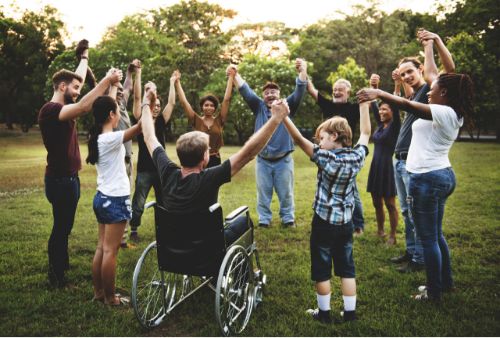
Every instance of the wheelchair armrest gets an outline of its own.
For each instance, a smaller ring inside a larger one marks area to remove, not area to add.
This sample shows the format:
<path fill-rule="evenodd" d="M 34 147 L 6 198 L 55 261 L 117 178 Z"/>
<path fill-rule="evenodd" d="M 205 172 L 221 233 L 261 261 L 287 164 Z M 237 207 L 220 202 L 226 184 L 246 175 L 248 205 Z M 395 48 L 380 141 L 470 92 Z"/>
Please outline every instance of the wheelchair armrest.
<path fill-rule="evenodd" d="M 146 209 L 147 209 L 156 205 L 156 201 L 152 201 L 147 203 L 146 203 L 144 207 Z"/>
<path fill-rule="evenodd" d="M 222 207 L 221 206 L 219 203 L 216 203 L 214 204 L 209 207 L 209 211 L 212 213 L 216 210 Z"/>
<path fill-rule="evenodd" d="M 230 222 L 242 214 L 248 211 L 248 206 L 242 206 L 234 210 L 228 215 L 226 216 L 225 221 L 226 222 Z"/>

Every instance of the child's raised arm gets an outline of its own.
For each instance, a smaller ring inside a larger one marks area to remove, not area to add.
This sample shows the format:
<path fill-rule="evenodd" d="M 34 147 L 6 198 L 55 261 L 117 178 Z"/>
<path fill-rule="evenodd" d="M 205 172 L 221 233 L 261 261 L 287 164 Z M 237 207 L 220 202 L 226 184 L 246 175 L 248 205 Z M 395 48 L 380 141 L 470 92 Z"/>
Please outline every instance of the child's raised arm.
<path fill-rule="evenodd" d="M 284 118 L 284 123 L 290 135 L 296 144 L 310 157 L 313 155 L 313 143 L 301 135 L 300 131 L 298 130 L 292 121 L 288 116 L 285 120 Z"/>
<path fill-rule="evenodd" d="M 371 126 L 369 114 L 369 101 L 365 101 L 365 102 L 360 103 L 359 107 L 360 113 L 360 136 L 357 144 L 368 146 L 368 144 L 371 132 Z"/>

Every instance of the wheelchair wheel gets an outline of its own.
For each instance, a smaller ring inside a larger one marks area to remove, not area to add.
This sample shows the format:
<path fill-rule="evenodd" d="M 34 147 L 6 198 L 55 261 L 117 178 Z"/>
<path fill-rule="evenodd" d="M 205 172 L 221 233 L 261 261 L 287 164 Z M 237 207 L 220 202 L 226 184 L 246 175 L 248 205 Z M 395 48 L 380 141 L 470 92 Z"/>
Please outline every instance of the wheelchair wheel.
<path fill-rule="evenodd" d="M 165 293 L 165 286 L 163 273 L 158 269 L 157 257 L 156 242 L 152 242 L 143 252 L 136 265 L 133 276 L 132 295 L 131 299 L 136 317 L 143 327 L 149 329 L 158 326 L 162 321 L 165 315 L 164 305 Z"/>
<path fill-rule="evenodd" d="M 253 299 L 254 295 L 254 280 L 251 269 L 250 258 L 242 246 L 235 245 L 227 252 L 221 265 L 217 282 L 215 304 L 216 316 L 223 334 L 227 336 L 241 333 L 248 323 L 254 303 Z"/>

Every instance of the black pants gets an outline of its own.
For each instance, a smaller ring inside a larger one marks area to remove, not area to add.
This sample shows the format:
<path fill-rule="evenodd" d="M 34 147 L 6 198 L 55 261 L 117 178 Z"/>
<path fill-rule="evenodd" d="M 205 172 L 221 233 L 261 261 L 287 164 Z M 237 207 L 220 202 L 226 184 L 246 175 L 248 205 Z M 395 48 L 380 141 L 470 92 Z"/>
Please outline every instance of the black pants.
<path fill-rule="evenodd" d="M 53 222 L 52 231 L 48 243 L 49 272 L 60 281 L 64 278 L 64 272 L 69 266 L 68 243 L 68 237 L 70 234 L 73 226 L 77 206 L 80 195 L 80 184 L 79 177 L 75 175 L 70 177 L 45 177 L 45 191 L 48 201 L 52 204 Z"/>

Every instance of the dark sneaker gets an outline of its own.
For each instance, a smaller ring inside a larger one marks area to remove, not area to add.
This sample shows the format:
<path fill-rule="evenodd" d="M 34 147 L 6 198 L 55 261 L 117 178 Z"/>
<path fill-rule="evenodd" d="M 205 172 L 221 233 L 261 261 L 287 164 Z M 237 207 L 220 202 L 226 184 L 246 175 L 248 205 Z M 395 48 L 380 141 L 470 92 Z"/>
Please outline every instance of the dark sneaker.
<path fill-rule="evenodd" d="M 137 248 L 137 246 L 131 243 L 124 242 L 126 243 L 121 243 L 120 246 L 122 249 L 133 249 Z"/>
<path fill-rule="evenodd" d="M 287 228 L 296 228 L 296 223 L 294 221 L 290 222 L 284 223 L 284 227 Z"/>
<path fill-rule="evenodd" d="M 396 268 L 396 270 L 401 273 L 409 273 L 414 272 L 421 271 L 425 269 L 425 265 L 423 264 L 419 264 L 413 261 L 411 261 L 406 265 Z"/>
<path fill-rule="evenodd" d="M 399 264 L 407 262 L 410 262 L 412 257 L 409 253 L 405 251 L 405 252 L 403 255 L 395 257 L 390 258 L 390 260 L 392 263 Z"/>
<path fill-rule="evenodd" d="M 343 311 L 340 313 L 342 318 L 343 318 L 343 321 L 346 322 L 354 321 L 358 320 L 355 309 L 354 311 Z"/>
<path fill-rule="evenodd" d="M 324 324 L 330 324 L 332 323 L 332 319 L 330 315 L 330 311 L 322 311 L 318 309 L 309 309 L 305 312 L 315 320 L 320 322 Z"/>
<path fill-rule="evenodd" d="M 259 223 L 258 226 L 262 228 L 269 228 L 269 224 L 265 223 Z"/>

